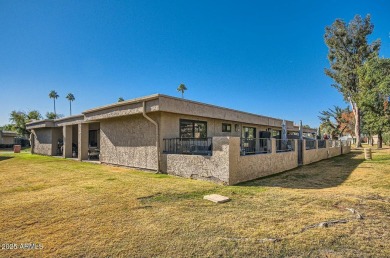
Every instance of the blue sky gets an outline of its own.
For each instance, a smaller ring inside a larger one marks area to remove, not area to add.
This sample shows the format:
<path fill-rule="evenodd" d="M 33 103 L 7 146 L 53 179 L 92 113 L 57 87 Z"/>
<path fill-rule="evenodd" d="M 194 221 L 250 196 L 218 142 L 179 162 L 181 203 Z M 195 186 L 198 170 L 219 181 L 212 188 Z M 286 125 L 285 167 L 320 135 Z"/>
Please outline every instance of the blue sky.
<path fill-rule="evenodd" d="M 329 66 L 327 59 L 327 48 L 323 41 L 324 28 L 338 18 L 350 21 L 356 13 L 364 16 L 370 12 L 375 28 L 370 40 L 381 38 L 382 44 L 380 56 L 390 57 L 390 2 L 386 0 L 356 1 L 308 1 L 167 1 L 38 1 L 0 0 L 0 125 L 8 123 L 9 113 L 13 110 L 27 111 L 37 109 L 43 114 L 54 109 L 52 100 L 48 98 L 49 90 L 56 90 L 60 96 L 57 102 L 57 113 L 69 115 L 69 105 L 65 97 L 70 92 L 74 94 L 73 113 L 79 113 L 86 109 L 116 102 L 119 96 L 128 99 L 156 93 L 180 96 L 176 89 L 180 83 L 185 83 L 188 89 L 184 96 L 189 99 L 254 113 L 296 121 L 302 119 L 304 124 L 318 126 L 318 113 L 334 105 L 346 106 L 341 96 L 331 85 L 332 81 L 324 75 L 324 68 Z"/>

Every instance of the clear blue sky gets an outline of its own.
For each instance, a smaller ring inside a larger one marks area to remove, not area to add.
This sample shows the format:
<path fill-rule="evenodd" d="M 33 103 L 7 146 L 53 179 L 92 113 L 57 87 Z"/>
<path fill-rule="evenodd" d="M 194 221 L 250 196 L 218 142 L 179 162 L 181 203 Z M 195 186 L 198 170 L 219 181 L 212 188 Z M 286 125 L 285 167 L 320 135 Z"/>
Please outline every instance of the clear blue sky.
<path fill-rule="evenodd" d="M 54 109 L 52 100 L 48 98 L 49 90 L 56 90 L 60 96 L 57 102 L 57 112 L 68 116 L 69 110 L 66 95 L 71 91 L 76 97 L 73 107 L 74 114 L 90 108 L 116 102 L 119 96 L 128 99 L 156 93 L 180 96 L 176 89 L 181 82 L 188 86 L 185 98 L 259 114 L 291 120 L 316 127 L 319 123 L 317 116 L 319 112 L 335 105 L 347 106 L 338 92 L 330 86 L 332 81 L 324 75 L 323 69 L 329 66 L 327 59 L 327 48 L 323 41 L 324 28 L 338 18 L 350 21 L 356 13 L 365 16 L 369 12 L 376 29 L 370 39 L 382 38 L 381 56 L 390 57 L 390 2 L 386 0 L 348 1 L 331 0 L 321 1 L 225 1 L 79 1 L 63 0 L 38 1 L 0 0 L 0 125 L 8 123 L 9 113 L 13 110 L 27 111 L 37 109 L 43 114 Z"/>

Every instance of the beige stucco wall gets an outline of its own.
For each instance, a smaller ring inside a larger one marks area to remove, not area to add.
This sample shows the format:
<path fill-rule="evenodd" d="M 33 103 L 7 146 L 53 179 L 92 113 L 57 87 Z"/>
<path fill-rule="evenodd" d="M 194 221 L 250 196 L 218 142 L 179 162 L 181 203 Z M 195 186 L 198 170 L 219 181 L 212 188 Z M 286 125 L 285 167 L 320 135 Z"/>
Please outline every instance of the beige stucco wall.
<path fill-rule="evenodd" d="M 303 165 L 309 164 L 315 162 L 328 158 L 328 150 L 327 148 L 323 148 L 307 150 L 304 147 L 303 152 Z"/>
<path fill-rule="evenodd" d="M 156 139 L 155 126 L 149 121 L 141 115 L 135 115 L 118 118 L 102 120 L 100 123 L 100 162 L 105 163 L 114 164 L 132 167 L 147 169 L 157 170 L 157 162 Z M 156 121 L 160 118 L 155 115 L 151 115 Z"/>
<path fill-rule="evenodd" d="M 310 149 L 306 150 L 306 148 L 303 148 L 303 154 L 302 152 L 303 158 L 303 165 L 309 164 L 315 162 L 328 158 L 328 154 L 329 142 L 327 141 L 325 141 L 326 147 L 324 148 L 318 148 L 318 141 L 315 141 L 315 143 L 316 149 Z M 306 140 L 304 140 L 303 145 L 304 146 L 306 146 Z"/>
<path fill-rule="evenodd" d="M 223 120 L 231 121 L 235 121 L 244 123 L 265 125 L 266 126 L 270 126 L 281 127 L 282 121 L 281 119 L 273 118 L 264 116 L 256 115 L 250 113 L 238 111 L 230 109 L 207 104 L 198 102 L 185 100 L 178 98 L 168 97 L 170 96 L 159 95 L 159 111 L 176 113 L 177 112 L 186 115 L 190 115 L 199 116 Z M 287 121 L 287 125 L 293 125 L 292 121 Z"/>
<path fill-rule="evenodd" d="M 351 146 L 349 142 L 347 146 L 342 146 L 342 154 L 346 154 L 351 152 Z"/>
<path fill-rule="evenodd" d="M 341 147 L 332 147 L 328 148 L 328 158 L 329 158 L 341 155 Z"/>
<path fill-rule="evenodd" d="M 191 155 L 167 154 L 162 154 L 162 170 L 167 173 L 190 178 L 204 179 L 231 185 L 277 173 L 292 169 L 298 166 L 298 161 L 297 152 L 289 152 L 240 156 L 240 137 L 213 137 L 213 152 L 212 156 Z M 274 144 L 274 149 L 276 149 Z"/>
<path fill-rule="evenodd" d="M 276 144 L 274 139 L 272 139 L 272 153 L 268 154 L 263 154 L 240 156 L 240 138 L 232 138 L 230 142 L 230 169 L 229 184 L 231 185 L 278 173 L 298 167 L 298 151 L 276 153 Z M 297 150 L 297 144 L 294 149 Z"/>
<path fill-rule="evenodd" d="M 117 103 L 113 106 L 105 109 L 100 108 L 88 110 L 84 113 L 85 119 L 87 121 L 99 120 L 104 119 L 108 119 L 125 116 L 132 115 L 142 114 L 143 110 L 143 106 L 142 102 L 134 103 L 130 103 L 126 102 L 121 103 Z M 158 111 L 159 103 L 159 99 L 154 99 L 146 102 L 146 112 Z"/>
<path fill-rule="evenodd" d="M 171 154 L 161 154 L 161 168 L 163 172 L 174 175 L 190 178 L 208 180 L 216 182 L 228 184 L 229 182 L 229 145 L 230 141 L 229 137 L 213 137 L 213 151 L 212 156 L 193 155 Z"/>
<path fill-rule="evenodd" d="M 54 120 L 54 125 L 57 127 L 69 125 L 77 125 L 83 122 L 84 122 L 84 115 L 73 115 L 75 116 L 70 116 L 63 118 Z"/>
<path fill-rule="evenodd" d="M 39 128 L 32 130 L 32 132 L 34 136 L 34 146 L 32 152 L 37 154 L 48 155 L 52 155 L 53 138 L 52 135 L 52 128 Z"/>
<path fill-rule="evenodd" d="M 15 144 L 14 143 L 14 136 L 8 136 L 2 135 L 0 138 L 0 144 L 9 145 Z"/>
<path fill-rule="evenodd" d="M 163 138 L 180 138 L 180 119 L 194 120 L 207 122 L 207 137 L 222 137 L 224 136 L 229 137 L 241 137 L 242 131 L 244 126 L 249 127 L 255 127 L 257 136 L 260 131 L 264 131 L 268 128 L 277 129 L 276 127 L 260 126 L 258 125 L 241 123 L 227 120 L 223 120 L 210 118 L 172 113 L 163 112 L 161 113 L 160 132 L 161 138 L 160 143 L 163 148 Z M 231 124 L 232 128 L 231 132 L 222 132 L 222 123 L 226 123 Z M 235 124 L 238 124 L 239 131 L 235 131 Z"/>
<path fill-rule="evenodd" d="M 343 153 L 349 153 L 351 149 L 351 145 L 340 147 L 333 147 L 331 146 L 336 146 L 336 142 L 327 141 L 326 144 L 327 147 L 325 148 L 309 150 L 303 150 L 303 165 L 309 164 L 315 162 L 340 155 Z"/>

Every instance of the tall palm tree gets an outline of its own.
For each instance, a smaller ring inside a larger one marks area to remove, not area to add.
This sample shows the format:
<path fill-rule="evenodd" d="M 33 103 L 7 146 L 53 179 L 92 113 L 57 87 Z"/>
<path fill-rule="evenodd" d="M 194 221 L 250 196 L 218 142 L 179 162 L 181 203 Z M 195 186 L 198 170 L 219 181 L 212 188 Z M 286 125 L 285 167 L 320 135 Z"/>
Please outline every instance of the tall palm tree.
<path fill-rule="evenodd" d="M 56 91 L 52 90 L 49 94 L 49 98 L 52 99 L 53 99 L 54 103 L 54 114 L 56 114 L 56 110 L 55 101 L 59 96 Z"/>
<path fill-rule="evenodd" d="M 187 88 L 182 82 L 182 85 L 181 83 L 177 89 L 177 91 L 182 93 L 182 98 L 184 98 L 184 91 L 188 90 L 187 89 Z"/>
<path fill-rule="evenodd" d="M 70 106 L 70 117 L 72 114 L 72 106 L 71 105 L 72 101 L 76 100 L 75 99 L 74 95 L 71 93 L 70 93 L 65 97 L 69 100 Z"/>

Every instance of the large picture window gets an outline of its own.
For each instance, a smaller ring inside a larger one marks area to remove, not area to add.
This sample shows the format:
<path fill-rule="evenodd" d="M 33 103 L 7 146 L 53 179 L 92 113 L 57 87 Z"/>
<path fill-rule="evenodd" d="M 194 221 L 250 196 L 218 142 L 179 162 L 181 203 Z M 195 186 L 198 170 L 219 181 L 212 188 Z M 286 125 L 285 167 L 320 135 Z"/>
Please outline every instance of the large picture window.
<path fill-rule="evenodd" d="M 180 138 L 207 138 L 207 122 L 200 121 L 186 120 L 181 119 L 180 122 Z"/>

